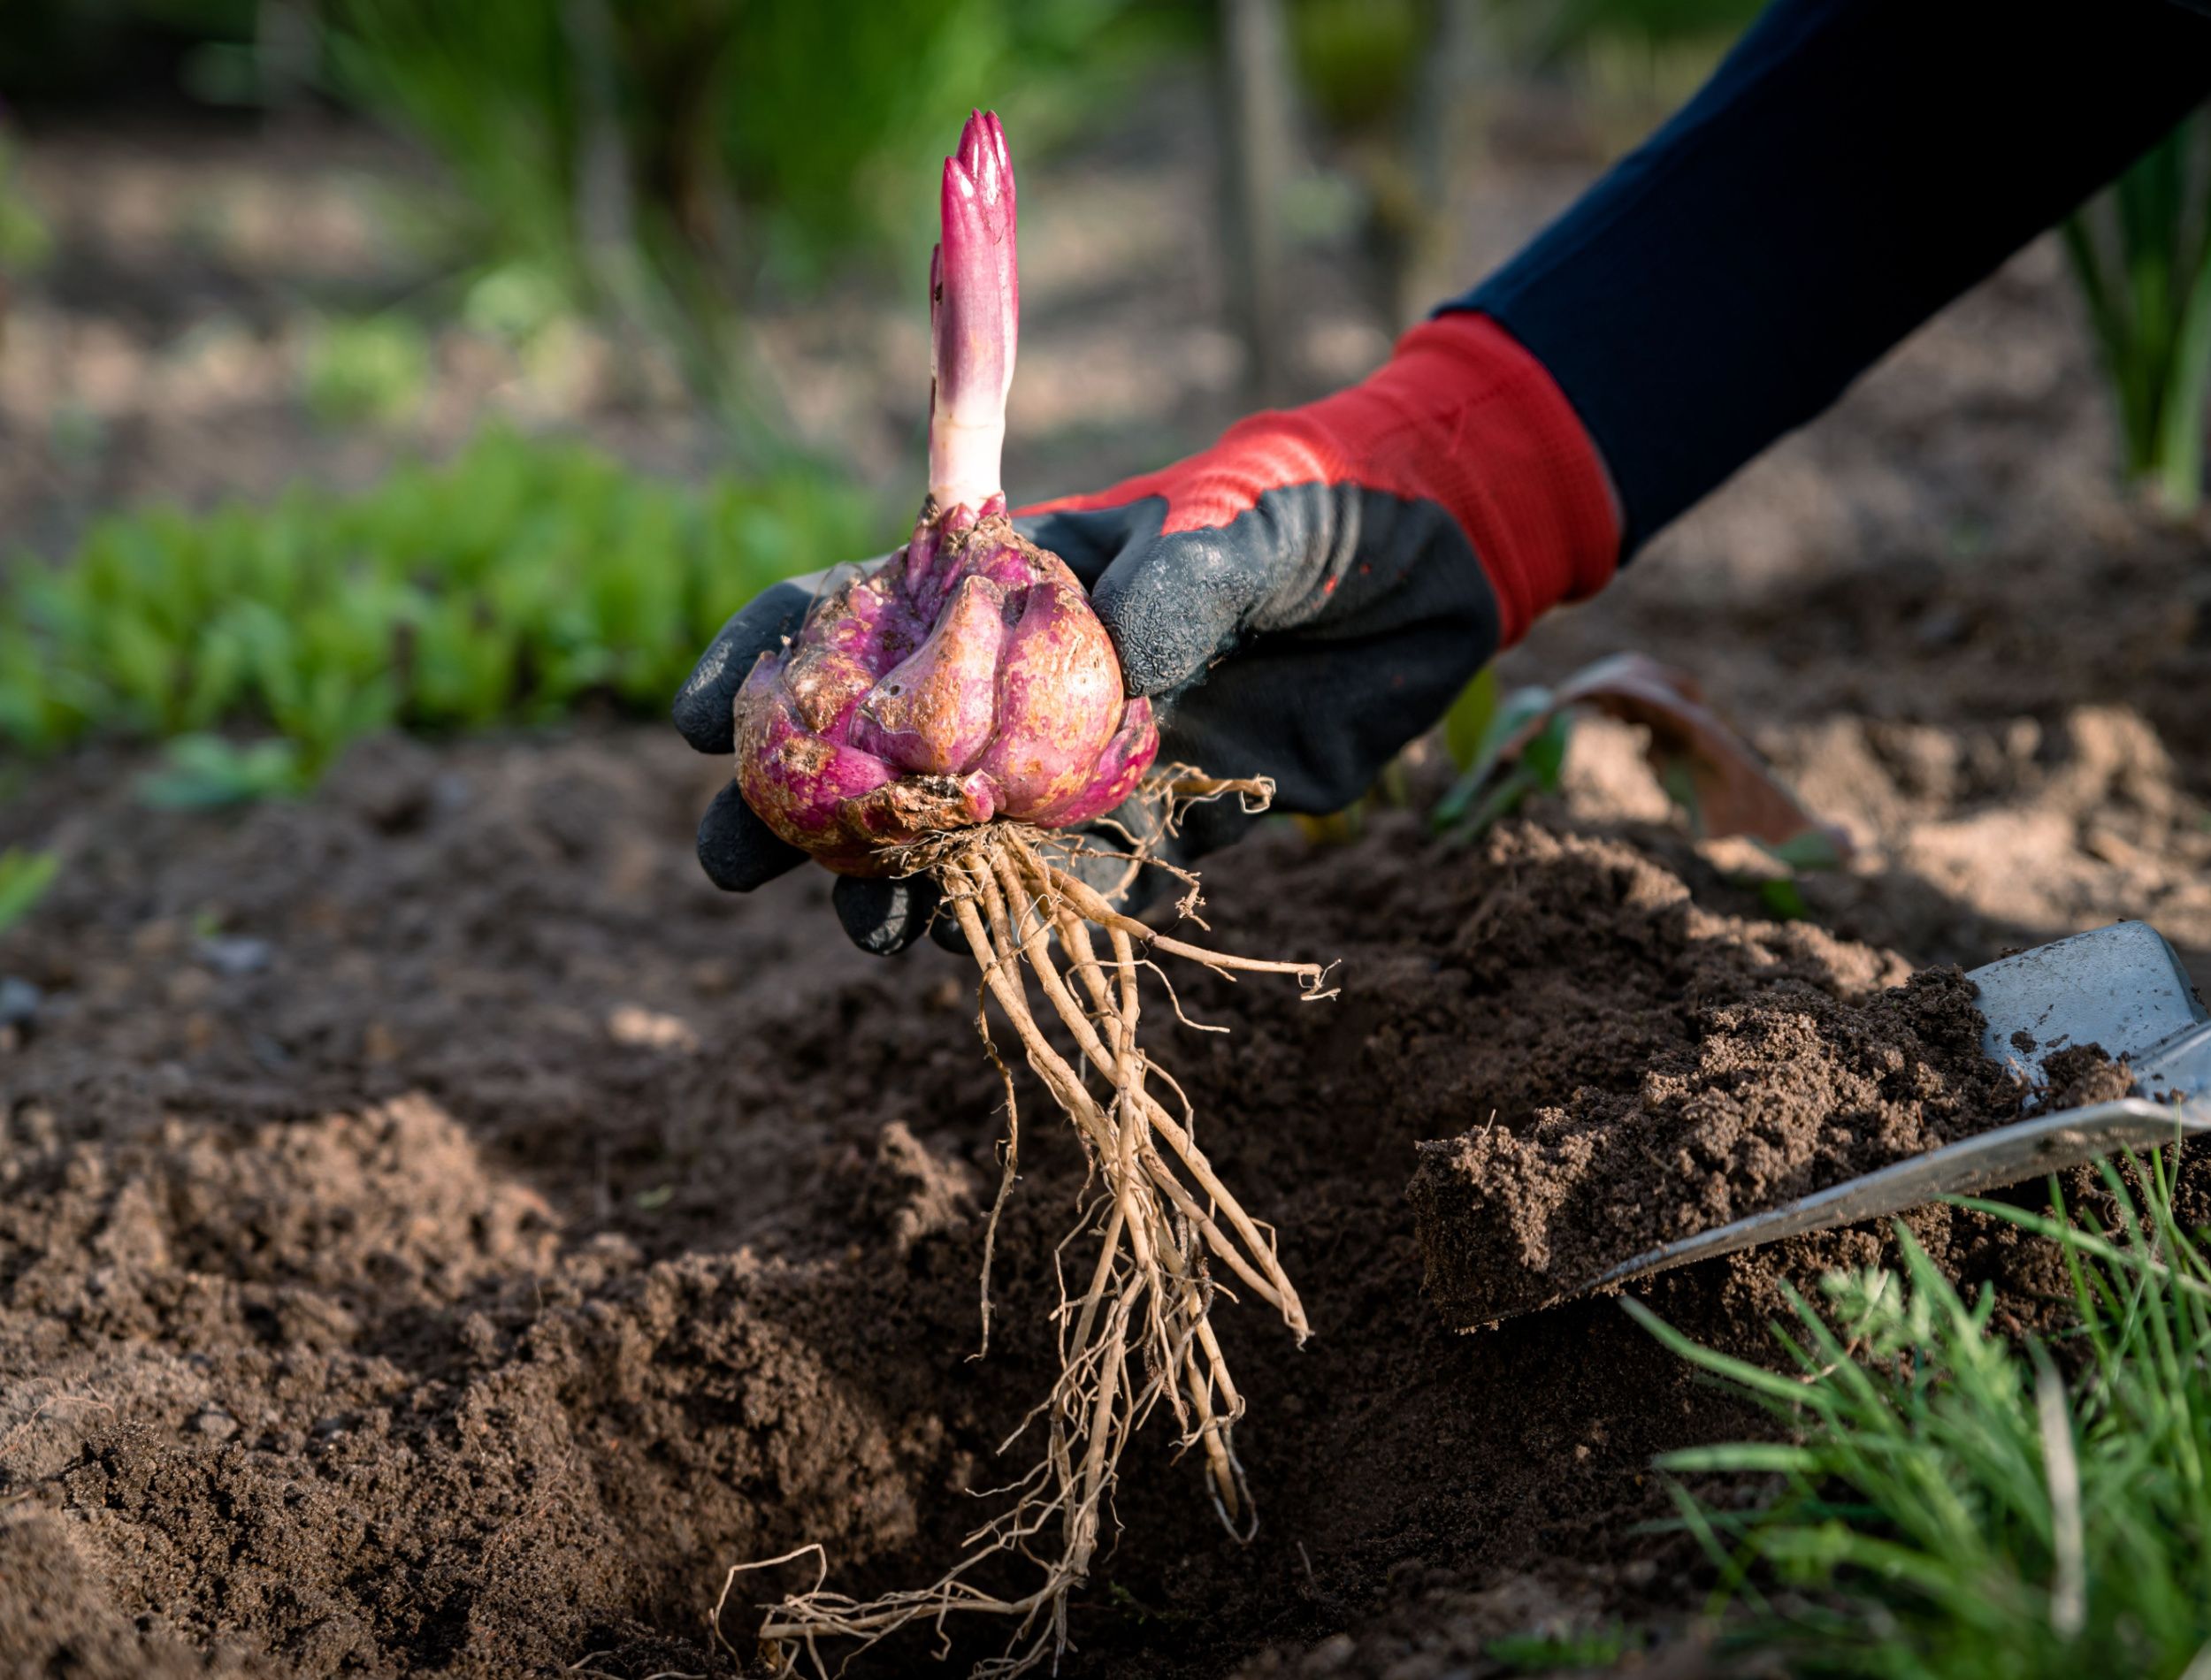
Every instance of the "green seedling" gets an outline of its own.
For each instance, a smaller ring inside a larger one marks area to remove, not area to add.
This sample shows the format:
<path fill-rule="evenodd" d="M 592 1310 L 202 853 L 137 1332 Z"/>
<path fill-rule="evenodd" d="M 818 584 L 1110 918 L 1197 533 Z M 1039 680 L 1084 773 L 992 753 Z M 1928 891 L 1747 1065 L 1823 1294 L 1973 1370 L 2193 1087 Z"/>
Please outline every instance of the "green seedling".
<path fill-rule="evenodd" d="M 802 463 L 695 490 L 636 476 L 593 450 L 493 431 L 445 467 L 404 467 L 365 496 L 294 492 L 264 507 L 233 506 L 196 516 L 159 509 L 103 519 L 58 566 L 19 555 L 0 583 L 0 746 L 46 752 L 95 733 L 143 741 L 241 730 L 272 734 L 289 754 L 195 745 L 155 782 L 155 798 L 200 804 L 297 790 L 319 775 L 352 739 L 391 727 L 433 731 L 549 722 L 588 702 L 656 714 L 727 615 L 771 581 L 837 556 L 887 547 L 872 501 L 845 481 Z"/>
<path fill-rule="evenodd" d="M 1610 1669 L 1644 1643 L 1639 1635 L 1620 1623 L 1591 1630 L 1553 1633 L 1528 1633 L 1492 1638 L 1484 1644 L 1484 1655 L 1517 1674 L 1542 1674 L 1570 1670 Z"/>
<path fill-rule="evenodd" d="M 1467 683 L 1447 713 L 1442 728 L 1444 747 L 1453 764 L 1463 774 L 1472 768 L 1480 755 L 1499 704 L 1499 683 L 1494 665 L 1485 667 Z"/>
<path fill-rule="evenodd" d="M 154 808 L 180 810 L 212 809 L 274 798 L 297 798 L 312 785 L 303 770 L 296 744 L 281 738 L 238 743 L 215 735 L 181 737 L 170 744 L 164 767 L 140 777 L 137 790 L 141 802 Z"/>
<path fill-rule="evenodd" d="M 2149 486 L 2160 506 L 2175 515 L 2192 515 L 2202 500 L 2206 401 L 2211 397 L 2211 126 L 2200 111 L 2187 118 L 2126 171 L 2111 188 L 2063 225 L 2064 245 L 2090 318 L 2118 418 L 2125 468 L 2130 477 Z"/>
<path fill-rule="evenodd" d="M 1535 686 L 1517 690 L 1497 702 L 1493 682 L 1486 716 L 1480 715 L 1481 699 L 1472 688 L 1462 703 L 1469 714 L 1459 721 L 1462 737 L 1472 737 L 1464 771 L 1434 808 L 1431 817 L 1435 829 L 1470 841 L 1519 807 L 1531 793 L 1557 790 L 1562 777 L 1573 722 L 1572 709 L 1557 706 L 1551 690 Z M 1542 724 L 1514 752 L 1511 749 L 1540 719 Z"/>
<path fill-rule="evenodd" d="M 0 935 L 4 935 L 25 920 L 50 887 L 59 870 L 59 858 L 52 852 L 11 846 L 0 853 Z"/>
<path fill-rule="evenodd" d="M 1831 834 L 1814 827 L 1780 843 L 1756 842 L 1762 851 L 1780 866 L 1782 873 L 1776 874 L 1741 874 L 1732 877 L 1733 883 L 1755 891 L 1766 915 L 1775 920 L 1790 921 L 1808 919 L 1811 913 L 1802 889 L 1801 878 L 1804 874 L 1840 869 L 1845 859 Z"/>
<path fill-rule="evenodd" d="M 1503 818 L 1516 812 L 1532 793 L 1556 791 L 1560 786 L 1575 716 L 1572 710 L 1561 710 L 1551 715 L 1504 769 L 1491 782 L 1482 784 L 1481 796 L 1457 829 L 1457 836 L 1465 841 L 1479 836 Z"/>
<path fill-rule="evenodd" d="M 1779 843 L 1759 842 L 1761 849 L 1786 867 L 1797 872 L 1831 871 L 1841 867 L 1846 859 L 1832 834 L 1818 829 L 1809 829 Z"/>
<path fill-rule="evenodd" d="M 1794 1325 L 1774 1332 L 1789 1369 L 1773 1370 L 1696 1346 L 1633 1300 L 1623 1304 L 1660 1340 L 1718 1383 L 1774 1415 L 1779 1438 L 1682 1450 L 1659 1462 L 1673 1476 L 1740 1478 L 1766 1493 L 1753 1508 L 1674 1491 L 1681 1523 L 1702 1541 L 1720 1577 L 1715 1608 L 1731 1610 L 1729 1642 L 1769 1653 L 1790 1672 L 1892 1677 L 2069 1676 L 2091 1672 L 2169 1677 L 2200 1673 L 2211 1607 L 2211 1256 L 2174 1211 L 2174 1165 L 2157 1156 L 2103 1170 L 2110 1222 L 2069 1212 L 2054 1180 L 2049 1212 L 1982 1201 L 1962 1203 L 2057 1248 L 2078 1318 L 2063 1358 L 1999 1333 L 1988 1289 L 1968 1300 L 1900 1225 L 1901 1271 L 1860 1271 L 1827 1279 L 1819 1304 L 1792 1294 Z"/>
<path fill-rule="evenodd" d="M 1756 882 L 1755 888 L 1762 910 L 1769 920 L 1779 921 L 1807 920 L 1812 913 L 1799 883 L 1793 874 L 1761 878 Z"/>
<path fill-rule="evenodd" d="M 312 411 L 328 424 L 396 423 L 419 408 L 430 384 L 432 357 L 427 336 L 420 326 L 399 316 L 387 315 L 324 322 L 314 332 L 305 353 L 302 378 L 304 394 Z"/>
<path fill-rule="evenodd" d="M 1559 787 L 1573 721 L 1584 710 L 1615 717 L 1641 728 L 1646 737 L 1645 757 L 1693 834 L 1701 838 L 1747 835 L 1783 858 L 1824 856 L 1839 863 L 1848 844 L 1840 830 L 1816 821 L 1756 752 L 1704 703 L 1694 675 L 1629 653 L 1590 663 L 1552 689 L 1522 688 L 1493 706 L 1477 687 L 1461 699 L 1457 723 L 1461 742 L 1473 737 L 1465 771 L 1433 813 L 1436 827 L 1464 839 L 1480 834 L 1534 791 Z"/>

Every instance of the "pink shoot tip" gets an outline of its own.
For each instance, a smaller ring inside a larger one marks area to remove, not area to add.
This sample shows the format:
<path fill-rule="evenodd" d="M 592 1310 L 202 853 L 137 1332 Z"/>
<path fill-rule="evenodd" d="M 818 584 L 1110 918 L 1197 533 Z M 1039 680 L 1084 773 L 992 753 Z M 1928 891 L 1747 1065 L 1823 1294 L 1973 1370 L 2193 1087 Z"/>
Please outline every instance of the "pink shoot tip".
<path fill-rule="evenodd" d="M 1019 298 L 1014 181 L 1002 126 L 994 113 L 975 111 L 964 127 L 955 155 L 945 162 L 940 202 L 942 238 L 931 264 L 932 372 L 930 486 L 940 507 L 977 506 L 998 493 L 1006 402 L 1015 359 Z"/>

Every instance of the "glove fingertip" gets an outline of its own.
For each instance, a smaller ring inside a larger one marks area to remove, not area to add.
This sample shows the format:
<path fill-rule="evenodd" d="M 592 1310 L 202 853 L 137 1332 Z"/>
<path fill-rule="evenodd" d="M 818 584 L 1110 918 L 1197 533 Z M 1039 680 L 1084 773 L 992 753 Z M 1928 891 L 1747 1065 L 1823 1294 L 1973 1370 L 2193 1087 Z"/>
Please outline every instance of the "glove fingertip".
<path fill-rule="evenodd" d="M 784 874 L 806 859 L 806 854 L 775 834 L 744 800 L 734 781 L 719 790 L 701 818 L 697 835 L 697 854 L 705 873 L 715 885 L 725 891 L 748 892 Z"/>
<path fill-rule="evenodd" d="M 675 727 L 695 750 L 708 754 L 727 754 L 734 750 L 734 699 L 757 658 L 795 631 L 811 598 L 811 591 L 790 580 L 772 585 L 728 620 L 708 645 L 672 699 L 670 712 Z"/>
<path fill-rule="evenodd" d="M 934 882 L 920 876 L 884 880 L 840 876 L 832 890 L 832 905 L 849 939 L 868 954 L 886 957 L 899 954 L 914 943 L 932 923 L 940 895 Z"/>
<path fill-rule="evenodd" d="M 720 693 L 719 673 L 707 671 L 702 661 L 701 668 L 677 695 L 669 711 L 674 726 L 694 751 L 709 755 L 725 755 L 734 752 L 734 693 Z M 721 648 L 720 643 L 708 650 L 709 657 Z"/>
<path fill-rule="evenodd" d="M 928 926 L 928 933 L 932 943 L 941 949 L 956 956 L 969 957 L 972 953 L 965 934 L 953 915 L 940 913 L 933 915 Z"/>

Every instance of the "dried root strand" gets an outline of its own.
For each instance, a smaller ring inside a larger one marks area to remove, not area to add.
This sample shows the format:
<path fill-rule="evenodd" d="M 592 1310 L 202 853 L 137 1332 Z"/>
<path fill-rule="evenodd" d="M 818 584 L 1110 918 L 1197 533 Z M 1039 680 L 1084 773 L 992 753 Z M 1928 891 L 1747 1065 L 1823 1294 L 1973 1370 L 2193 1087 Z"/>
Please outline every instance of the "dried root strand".
<path fill-rule="evenodd" d="M 1276 1255 L 1272 1230 L 1246 1213 L 1197 1146 L 1188 1098 L 1139 1049 L 1140 973 L 1158 953 L 1183 958 L 1231 979 L 1244 972 L 1291 976 L 1308 997 L 1329 996 L 1321 966 L 1236 958 L 1166 936 L 1122 913 L 1047 854 L 1057 837 L 1006 824 L 933 842 L 905 861 L 932 873 L 981 972 L 981 991 L 1007 1021 L 1029 1065 L 1075 1128 L 1102 1193 L 1088 1203 L 1069 1242 L 1093 1235 L 1098 1249 L 1080 1296 L 1062 1295 L 1056 1310 L 1061 1368 L 1052 1388 L 1006 1443 L 1042 1425 L 1042 1460 L 1011 1487 L 1012 1504 L 968 1536 L 965 1555 L 932 1585 L 862 1602 L 815 1585 L 781 1600 L 759 1630 L 791 1672 L 802 1660 L 825 1676 L 823 1643 L 856 1640 L 862 1647 L 916 1623 L 933 1623 L 945 1649 L 952 1615 L 978 1612 L 1015 1623 L 1006 1652 L 975 1672 L 1011 1676 L 1052 1660 L 1067 1646 L 1068 1595 L 1085 1580 L 1104 1536 L 1121 1453 L 1136 1431 L 1163 1403 L 1178 1423 L 1183 1448 L 1201 1452 L 1210 1495 L 1230 1533 L 1248 1539 L 1256 1519 L 1232 1436 L 1244 1407 L 1210 1320 L 1214 1302 L 1239 1287 L 1275 1310 L 1301 1342 L 1309 1331 L 1303 1306 Z M 1014 1081 L 980 1010 L 977 1025 L 1006 1083 L 1008 1128 L 1003 1178 L 986 1226 L 982 1302 L 984 1348 L 991 1318 L 989 1261 L 1019 1155 Z M 1224 797 L 1264 800 L 1265 784 L 1213 781 L 1177 770 L 1164 784 L 1169 829 L 1179 802 Z M 982 1590 L 970 1578 L 980 1564 L 1012 1554 L 1042 1571 L 1029 1592 L 1012 1599 Z M 1074 1050 L 1064 1054 L 1030 1004 L 1032 985 Z M 1180 1117 L 1150 1088 L 1156 1079 L 1170 1095 Z M 1137 845 L 1132 863 L 1155 862 Z M 1235 1284 L 1213 1277 L 1218 1262 Z"/>

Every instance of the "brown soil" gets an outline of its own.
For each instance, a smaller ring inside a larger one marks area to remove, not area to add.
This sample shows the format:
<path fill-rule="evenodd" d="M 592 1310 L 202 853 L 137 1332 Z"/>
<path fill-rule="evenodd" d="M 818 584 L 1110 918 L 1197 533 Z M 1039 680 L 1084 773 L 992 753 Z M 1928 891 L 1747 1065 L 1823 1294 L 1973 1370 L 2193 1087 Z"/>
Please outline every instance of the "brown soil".
<path fill-rule="evenodd" d="M 646 733 L 547 745 L 364 749 L 317 803 L 224 818 L 143 815 L 111 767 L 86 763 L 44 789 L 73 806 L 72 868 L 12 957 L 54 1001 L 4 1070 L 8 1131 L 0 1215 L 0 1496 L 7 1499 L 0 1619 L 12 1666 L 100 1675 L 190 1669 L 247 1673 L 548 1672 L 593 1653 L 609 1674 L 714 1666 L 704 1616 L 729 1565 L 818 1540 L 853 1589 L 914 1584 L 935 1572 L 1001 1468 L 991 1448 L 1048 1380 L 1052 1256 L 1082 1174 L 1061 1129 L 1035 1125 L 999 1244 L 992 1355 L 974 1364 L 980 1198 L 993 1182 L 998 1091 L 968 1020 L 972 974 L 934 950 L 879 966 L 822 941 L 818 882 L 727 902 L 694 880 L 683 837 L 711 770 Z M 1298 1005 L 1285 986 L 1190 984 L 1185 1006 L 1234 1034 L 1162 1033 L 1156 1046 L 1191 1090 L 1216 1166 L 1281 1233 L 1316 1333 L 1303 1352 L 1260 1310 L 1227 1310 L 1222 1332 L 1254 1409 L 1239 1439 L 1264 1522 L 1248 1549 L 1219 1531 L 1192 1463 L 1142 1442 L 1128 1462 L 1121 1544 L 1081 1604 L 1068 1672 L 1221 1673 L 1263 1646 L 1304 1645 L 1398 1604 L 1477 1595 L 1655 1612 L 1689 1605 L 1694 1559 L 1629 1531 L 1662 1508 L 1651 1454 L 1748 1424 L 1605 1302 L 1579 1303 L 1466 1340 L 1426 1301 L 1405 1187 L 1421 1142 L 1494 1116 L 1500 1132 L 1632 1103 L 1700 1018 L 1750 1021 L 1770 991 L 1809 1019 L 1960 1033 L 1955 989 L 1938 980 L 1883 997 L 1902 962 L 1822 932 L 1708 912 L 1678 875 L 1621 838 L 1512 825 L 1474 849 L 1438 848 L 1399 819 L 1347 847 L 1313 850 L 1285 830 L 1251 842 L 1214 897 L 1216 936 L 1228 949 L 1342 958 L 1350 984 L 1335 1003 Z M 1695 1333 L 1755 1348 L 1779 1279 L 1878 1253 L 1879 1237 L 1855 1233 L 1666 1276 L 1641 1293 Z M 1921 1234 L 1962 1275 L 2050 1293 L 2034 1250 L 1978 1222 L 1935 1214 Z M 926 1647 L 913 1640 L 877 1665 L 897 1673 Z"/>
<path fill-rule="evenodd" d="M 2092 1042 L 2059 1050 L 2049 1055 L 2041 1064 L 2047 1085 L 2039 1102 L 2043 1108 L 2055 1110 L 2092 1105 L 2138 1094 L 2132 1072 L 2123 1058 L 2114 1060 L 2100 1044 Z"/>
<path fill-rule="evenodd" d="M 1457 1323 L 1477 1324 L 1561 1298 L 1633 1256 L 1947 1143 L 2016 1115 L 2024 1092 L 2014 1078 L 1983 1055 L 1971 984 L 1956 969 L 1930 969 L 1861 1004 L 1836 998 L 1825 976 L 1802 977 L 1795 965 L 1747 962 L 1734 925 L 1674 902 L 1644 910 L 1647 931 L 1631 945 L 1677 974 L 1680 1007 L 1650 1036 L 1639 1083 L 1584 1086 L 1516 1130 L 1499 1126 L 1423 1144 L 1410 1189 L 1432 1297 Z"/>

